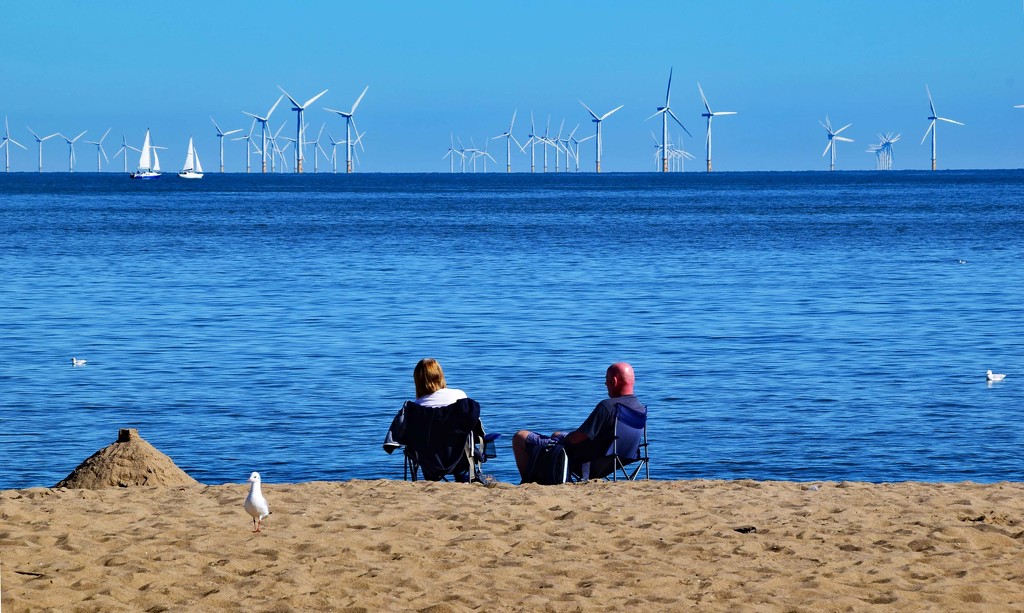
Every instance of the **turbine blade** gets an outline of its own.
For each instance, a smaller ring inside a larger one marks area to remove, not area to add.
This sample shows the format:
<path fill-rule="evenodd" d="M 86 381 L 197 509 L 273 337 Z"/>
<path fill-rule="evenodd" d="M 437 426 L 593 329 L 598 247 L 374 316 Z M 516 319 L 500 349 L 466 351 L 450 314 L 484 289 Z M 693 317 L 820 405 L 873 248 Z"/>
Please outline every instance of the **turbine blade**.
<path fill-rule="evenodd" d="M 299 103 L 292 97 L 279 85 L 277 85 L 277 86 L 292 103 L 295 107 L 300 107 Z M 269 111 L 268 114 L 268 118 L 270 114 L 270 112 Z"/>
<path fill-rule="evenodd" d="M 594 120 L 598 121 L 601 119 L 581 100 L 580 99 L 580 104 L 587 110 L 594 119 Z"/>
<path fill-rule="evenodd" d="M 351 108 L 350 114 L 353 114 L 368 90 L 368 84 L 364 89 Z"/>
<path fill-rule="evenodd" d="M 959 125 L 965 125 L 964 123 L 954 120 L 946 118 L 940 117 L 936 117 L 936 119 L 947 122 Z"/>
<path fill-rule="evenodd" d="M 838 134 L 849 127 L 853 125 L 852 124 L 848 124 L 835 131 L 834 134 Z"/>
<path fill-rule="evenodd" d="M 698 81 L 697 83 L 698 87 L 701 98 L 706 109 L 708 114 L 712 114 L 710 107 L 703 91 Z"/>
<path fill-rule="evenodd" d="M 276 109 L 280 102 L 283 98 L 283 96 L 280 96 L 268 112 L 264 120 L 269 120 L 269 118 L 275 109 Z"/>
<path fill-rule="evenodd" d="M 306 101 L 302 108 L 304 109 L 307 107 L 320 97 L 327 93 L 328 89 L 325 89 L 312 98 Z"/>
<path fill-rule="evenodd" d="M 678 118 L 670 109 L 666 109 L 669 114 L 684 131 L 688 135 L 692 137 L 692 134 L 688 130 Z"/>
<path fill-rule="evenodd" d="M 935 120 L 932 120 L 930 123 L 928 128 L 921 141 L 921 144 L 923 144 L 927 138 L 929 134 L 934 128 L 935 124 Z"/>
<path fill-rule="evenodd" d="M 608 112 L 600 118 L 602 121 L 611 115 L 619 110 L 625 106 L 621 105 Z"/>
<path fill-rule="evenodd" d="M 854 140 L 846 137 L 839 136 L 835 136 L 834 139 L 835 140 L 846 142 L 855 142 Z"/>
<path fill-rule="evenodd" d="M 831 139 L 823 152 L 822 157 L 823 157 L 827 154 L 833 145 L 833 143 Z"/>

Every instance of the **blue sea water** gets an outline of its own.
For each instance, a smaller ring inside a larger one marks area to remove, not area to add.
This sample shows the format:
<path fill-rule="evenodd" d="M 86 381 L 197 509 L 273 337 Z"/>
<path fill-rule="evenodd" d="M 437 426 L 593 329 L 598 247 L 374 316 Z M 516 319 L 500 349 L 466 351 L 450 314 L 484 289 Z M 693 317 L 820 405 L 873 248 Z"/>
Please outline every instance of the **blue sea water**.
<path fill-rule="evenodd" d="M 134 182 L 119 174 L 0 174 L 0 489 L 51 485 L 129 426 L 204 483 L 242 482 L 256 469 L 270 482 L 401 477 L 401 458 L 384 454 L 380 444 L 393 414 L 413 394 L 412 367 L 424 355 L 441 361 L 450 384 L 480 401 L 487 428 L 505 435 L 487 470 L 501 480 L 519 482 L 509 446 L 515 429 L 572 429 L 604 395 L 603 369 L 619 359 L 635 365 L 638 396 L 649 405 L 653 477 L 664 479 L 713 478 L 894 481 L 1024 480 L 1024 360 L 1024 171 L 719 173 L 656 174 L 209 175 L 201 181 Z M 988 368 L 1009 374 L 1002 383 L 986 384 Z M 72 368 L 71 356 L 88 359 L 86 367 Z"/>

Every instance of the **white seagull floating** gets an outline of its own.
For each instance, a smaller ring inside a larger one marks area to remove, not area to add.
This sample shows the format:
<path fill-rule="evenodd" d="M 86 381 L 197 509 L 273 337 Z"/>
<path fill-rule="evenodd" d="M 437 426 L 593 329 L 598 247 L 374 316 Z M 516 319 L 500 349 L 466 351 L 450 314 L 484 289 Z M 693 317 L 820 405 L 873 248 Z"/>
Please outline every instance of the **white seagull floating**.
<path fill-rule="evenodd" d="M 994 381 L 1002 381 L 1006 375 L 1004 374 L 993 373 L 991 370 L 987 370 L 987 381 L 993 382 Z"/>
<path fill-rule="evenodd" d="M 73 367 L 78 367 L 86 365 L 87 361 L 86 359 L 79 359 L 75 357 L 72 357 L 72 363 Z"/>
<path fill-rule="evenodd" d="M 246 511 L 253 519 L 254 528 L 253 532 L 260 532 L 263 519 L 270 514 L 268 504 L 261 492 L 261 479 L 258 472 L 253 472 L 248 480 L 251 484 L 249 492 L 244 502 L 244 507 Z"/>

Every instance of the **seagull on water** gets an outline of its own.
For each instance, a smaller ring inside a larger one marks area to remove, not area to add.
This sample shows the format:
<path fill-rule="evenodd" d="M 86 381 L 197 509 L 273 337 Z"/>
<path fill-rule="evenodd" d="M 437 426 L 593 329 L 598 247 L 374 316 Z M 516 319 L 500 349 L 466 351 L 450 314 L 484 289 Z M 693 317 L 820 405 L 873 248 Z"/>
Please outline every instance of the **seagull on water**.
<path fill-rule="evenodd" d="M 86 365 L 87 361 L 86 359 L 79 359 L 75 357 L 72 357 L 72 363 L 73 367 L 78 367 Z"/>
<path fill-rule="evenodd" d="M 247 497 L 244 502 L 244 507 L 246 511 L 253 519 L 254 528 L 253 532 L 260 532 L 263 519 L 270 514 L 268 504 L 261 491 L 261 478 L 258 472 L 253 472 L 247 481 L 251 484 Z"/>
<path fill-rule="evenodd" d="M 997 381 L 1001 381 L 1005 378 L 1005 374 L 994 373 L 990 370 L 987 370 L 987 381 L 993 382 Z"/>

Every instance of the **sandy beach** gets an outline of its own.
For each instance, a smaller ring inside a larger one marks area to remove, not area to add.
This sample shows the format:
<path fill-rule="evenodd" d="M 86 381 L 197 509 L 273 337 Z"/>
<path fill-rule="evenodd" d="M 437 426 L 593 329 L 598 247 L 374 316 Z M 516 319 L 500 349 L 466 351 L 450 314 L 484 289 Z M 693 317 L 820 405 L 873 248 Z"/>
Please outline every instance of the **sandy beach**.
<path fill-rule="evenodd" d="M 309 611 L 549 611 L 668 610 L 847 611 L 882 610 L 981 611 L 1024 610 L 1024 484 L 818 483 L 711 481 L 616 483 L 596 482 L 564 486 L 470 485 L 378 480 L 263 485 L 272 513 L 257 534 L 242 506 L 248 485 L 9 490 L 0 492 L 0 572 L 3 611 L 191 611 L 200 610 Z"/>

